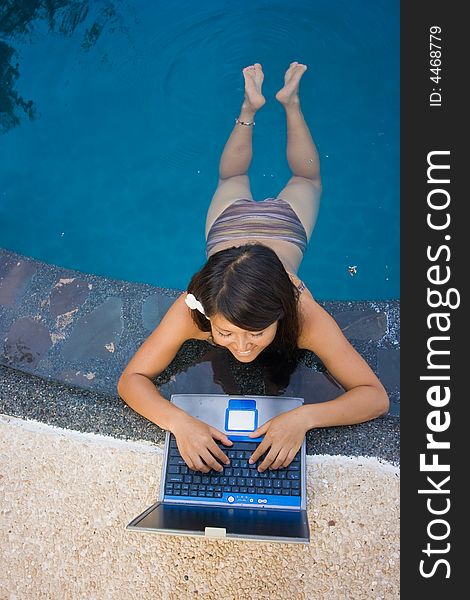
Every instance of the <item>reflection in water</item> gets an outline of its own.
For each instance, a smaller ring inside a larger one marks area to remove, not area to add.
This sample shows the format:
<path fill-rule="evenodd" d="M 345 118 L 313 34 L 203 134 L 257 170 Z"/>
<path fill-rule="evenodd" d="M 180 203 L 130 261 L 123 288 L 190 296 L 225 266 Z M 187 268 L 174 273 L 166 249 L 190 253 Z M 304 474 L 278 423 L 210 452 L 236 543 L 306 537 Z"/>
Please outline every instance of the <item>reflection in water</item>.
<path fill-rule="evenodd" d="M 17 49 L 5 42 L 23 41 L 34 32 L 35 24 L 46 22 L 49 32 L 59 33 L 66 37 L 72 37 L 77 27 L 88 18 L 90 22 L 84 33 L 80 46 L 83 51 L 88 51 L 94 46 L 108 24 L 113 32 L 118 26 L 122 31 L 126 29 L 123 25 L 113 2 L 104 2 L 96 14 L 90 14 L 90 6 L 96 10 L 96 4 L 86 0 L 31 0 L 19 2 L 0 2 L 0 73 L 0 133 L 5 133 L 20 123 L 20 115 L 23 111 L 31 121 L 36 117 L 36 108 L 32 99 L 26 100 L 19 95 L 15 87 L 20 75 Z"/>
<path fill-rule="evenodd" d="M 255 395 L 299 397 L 304 399 L 306 403 L 319 403 L 338 397 L 345 390 L 327 373 L 311 369 L 300 362 L 301 352 L 299 352 L 297 360 L 289 363 L 283 356 L 271 351 L 265 351 L 251 363 L 239 363 L 227 349 L 211 347 L 188 366 L 174 375 L 165 383 L 157 384 L 161 393 L 168 399 L 174 394 L 194 393 L 201 394 Z"/>
<path fill-rule="evenodd" d="M 18 108 L 23 110 L 32 121 L 35 116 L 35 110 L 32 100 L 26 101 L 20 96 L 15 89 L 15 83 L 19 76 L 18 63 L 12 65 L 12 59 L 15 53 L 14 49 L 0 40 L 0 133 L 5 133 L 12 128 L 20 124 L 20 120 L 16 113 Z"/>
<path fill-rule="evenodd" d="M 298 362 L 288 362 L 280 354 L 266 349 L 253 361 L 249 363 L 244 363 L 237 361 L 230 351 L 224 348 L 211 347 L 211 349 L 200 358 L 198 362 L 204 364 L 211 363 L 214 383 L 222 388 L 225 394 L 237 394 L 282 395 L 289 384 L 291 375 L 297 367 Z"/>

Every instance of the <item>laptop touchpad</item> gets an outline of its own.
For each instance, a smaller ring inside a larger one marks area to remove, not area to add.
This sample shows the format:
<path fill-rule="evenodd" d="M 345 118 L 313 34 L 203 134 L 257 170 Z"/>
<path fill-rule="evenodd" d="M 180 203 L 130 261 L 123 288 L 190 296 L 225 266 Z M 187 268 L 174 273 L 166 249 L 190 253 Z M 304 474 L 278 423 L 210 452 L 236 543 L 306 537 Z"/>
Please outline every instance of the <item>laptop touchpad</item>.
<path fill-rule="evenodd" d="M 255 427 L 255 411 L 247 410 L 230 410 L 228 420 L 228 430 L 243 431 L 254 431 Z"/>

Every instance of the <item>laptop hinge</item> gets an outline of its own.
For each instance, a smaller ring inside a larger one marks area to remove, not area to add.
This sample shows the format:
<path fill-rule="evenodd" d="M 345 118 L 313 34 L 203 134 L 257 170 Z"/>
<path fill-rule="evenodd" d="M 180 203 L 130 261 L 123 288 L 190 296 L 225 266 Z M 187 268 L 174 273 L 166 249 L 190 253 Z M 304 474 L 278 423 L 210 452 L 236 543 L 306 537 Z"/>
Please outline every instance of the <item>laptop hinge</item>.
<path fill-rule="evenodd" d="M 214 527 L 207 527 L 206 525 L 205 530 L 205 537 L 225 538 L 226 536 L 226 528 Z"/>

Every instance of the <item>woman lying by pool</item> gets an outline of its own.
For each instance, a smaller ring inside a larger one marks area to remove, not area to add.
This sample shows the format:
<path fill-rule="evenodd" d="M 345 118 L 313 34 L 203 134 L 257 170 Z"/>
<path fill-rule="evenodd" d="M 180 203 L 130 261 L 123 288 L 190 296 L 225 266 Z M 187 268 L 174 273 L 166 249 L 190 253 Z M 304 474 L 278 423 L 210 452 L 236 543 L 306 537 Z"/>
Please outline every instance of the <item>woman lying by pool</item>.
<path fill-rule="evenodd" d="M 253 200 L 247 173 L 252 157 L 252 135 L 255 114 L 265 103 L 261 88 L 264 76 L 261 65 L 257 63 L 244 69 L 245 95 L 241 111 L 221 156 L 218 185 L 208 210 L 206 222 L 207 262 L 191 279 L 187 290 L 178 297 L 154 331 L 140 347 L 122 373 L 118 385 L 118 393 L 132 409 L 175 436 L 180 454 L 191 469 L 206 472 L 212 469 L 219 471 L 230 461 L 214 440 L 218 440 L 230 447 L 232 443 L 224 433 L 191 416 L 171 403 L 161 395 L 152 381 L 171 363 L 183 343 L 189 339 L 204 340 L 227 349 L 239 362 L 252 362 L 268 347 L 290 359 L 299 348 L 313 351 L 346 392 L 335 399 L 317 404 L 307 404 L 273 418 L 251 433 L 251 437 L 265 436 L 252 456 L 253 462 L 268 452 L 258 471 L 288 466 L 301 447 L 306 432 L 312 428 L 353 424 L 367 421 L 385 414 L 390 406 L 385 390 L 367 363 L 349 343 L 334 320 L 314 299 L 308 289 L 296 274 L 314 227 L 319 207 L 321 188 L 319 157 L 301 110 L 298 92 L 300 79 L 308 67 L 293 61 L 285 74 L 285 85 L 275 96 L 285 109 L 287 121 L 287 160 L 293 175 L 276 197 L 257 202 Z"/>

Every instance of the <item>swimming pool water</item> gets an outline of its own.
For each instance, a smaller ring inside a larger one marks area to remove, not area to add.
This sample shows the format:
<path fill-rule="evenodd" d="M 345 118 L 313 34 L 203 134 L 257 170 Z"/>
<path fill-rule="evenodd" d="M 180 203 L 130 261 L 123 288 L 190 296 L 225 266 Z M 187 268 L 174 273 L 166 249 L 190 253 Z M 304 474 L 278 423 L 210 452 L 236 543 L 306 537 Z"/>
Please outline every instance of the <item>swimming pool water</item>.
<path fill-rule="evenodd" d="M 0 246 L 51 263 L 89 273 L 184 290 L 190 278 L 205 262 L 204 231 L 206 212 L 217 183 L 219 159 L 243 100 L 242 67 L 260 61 L 265 73 L 263 91 L 268 102 L 257 115 L 254 130 L 253 159 L 249 173 L 254 199 L 275 196 L 290 176 L 285 153 L 286 135 L 284 111 L 274 98 L 290 61 L 297 60 L 309 65 L 301 83 L 302 110 L 319 149 L 324 189 L 319 217 L 299 274 L 318 299 L 386 299 L 399 297 L 399 4 L 392 0 L 348 2 L 343 0 L 285 1 L 276 0 L 179 2 L 116 1 L 63 1 L 31 3 L 30 14 L 1 12 L 0 64 L 4 74 L 0 96 Z"/>

